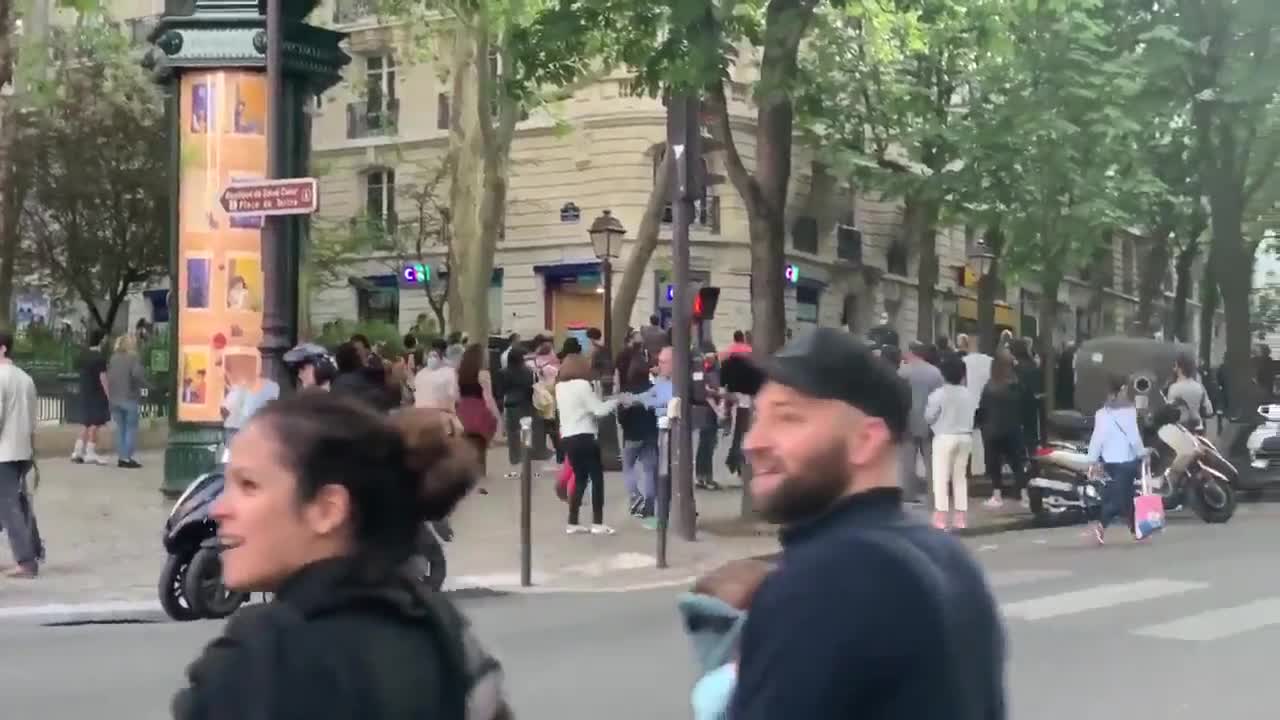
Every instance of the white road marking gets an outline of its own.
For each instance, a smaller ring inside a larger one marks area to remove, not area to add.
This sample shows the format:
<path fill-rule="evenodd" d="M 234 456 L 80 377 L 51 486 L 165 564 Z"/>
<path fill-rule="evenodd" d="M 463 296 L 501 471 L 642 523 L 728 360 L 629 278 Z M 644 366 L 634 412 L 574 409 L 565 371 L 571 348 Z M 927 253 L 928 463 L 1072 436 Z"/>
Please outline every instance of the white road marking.
<path fill-rule="evenodd" d="M 1275 625 L 1280 625 L 1280 597 L 1272 597 L 1233 607 L 1220 608 L 1185 617 L 1166 623 L 1151 625 L 1134 630 L 1131 634 L 1148 637 L 1186 641 L 1212 641 Z"/>
<path fill-rule="evenodd" d="M 0 620 L 8 620 L 38 617 L 73 616 L 84 616 L 141 613 L 162 610 L 157 600 L 141 601 L 98 602 L 84 603 L 53 603 L 41 605 L 0 607 Z"/>
<path fill-rule="evenodd" d="M 1004 604 L 1001 609 L 1006 617 L 1032 621 L 1074 614 L 1174 595 L 1207 588 L 1208 583 L 1178 581 L 1158 578 L 1140 580 L 1135 582 L 1101 585 L 1081 590 L 1062 593 Z"/>
<path fill-rule="evenodd" d="M 1013 570 L 1011 571 L 995 571 L 988 573 L 989 585 L 994 588 L 1001 588 L 1010 587 L 1071 576 L 1071 571 L 1059 570 Z"/>
<path fill-rule="evenodd" d="M 977 552 L 987 552 L 996 550 L 1000 547 L 994 544 L 989 544 L 983 545 L 977 548 Z"/>

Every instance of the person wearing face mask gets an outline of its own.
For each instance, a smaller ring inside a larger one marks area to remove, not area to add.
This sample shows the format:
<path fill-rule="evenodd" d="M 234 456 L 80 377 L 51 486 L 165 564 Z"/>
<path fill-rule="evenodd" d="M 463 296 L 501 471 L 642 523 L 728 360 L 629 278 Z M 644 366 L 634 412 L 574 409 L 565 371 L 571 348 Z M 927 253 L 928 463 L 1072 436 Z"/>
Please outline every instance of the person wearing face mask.
<path fill-rule="evenodd" d="M 414 379 L 415 395 L 415 408 L 429 408 L 452 413 L 456 407 L 459 398 L 458 377 L 456 369 L 446 361 L 447 344 L 444 340 L 438 339 L 433 341 L 426 355 L 424 368 L 418 372 Z"/>
<path fill-rule="evenodd" d="M 960 540 L 919 521 L 904 511 L 897 448 L 909 432 L 911 392 L 906 380 L 847 332 L 823 327 L 802 335 L 768 359 L 738 355 L 725 360 L 720 379 L 730 391 L 753 394 L 755 416 L 742 447 L 755 473 L 749 488 L 756 509 L 768 520 L 782 525 L 782 554 L 775 569 L 755 593 L 742 633 L 736 687 L 728 716 L 737 720 L 776 720 L 780 718 L 858 718 L 862 720 L 1002 720 L 1007 716 L 1004 695 L 1005 640 L 999 612 L 982 572 Z"/>
<path fill-rule="evenodd" d="M 406 720 L 410 718 L 508 719 L 512 716 L 503 697 L 500 666 L 479 646 L 464 616 L 441 594 L 430 590 L 409 567 L 424 521 L 442 521 L 476 484 L 478 472 L 473 451 L 438 412 L 414 409 L 386 417 L 348 397 L 331 393 L 297 393 L 262 409 L 233 440 L 224 491 L 211 508 L 222 547 L 222 579 L 234 591 L 273 593 L 272 601 L 240 610 L 187 670 L 187 685 L 176 694 L 171 707 L 174 720 L 212 720 L 227 718 Z"/>

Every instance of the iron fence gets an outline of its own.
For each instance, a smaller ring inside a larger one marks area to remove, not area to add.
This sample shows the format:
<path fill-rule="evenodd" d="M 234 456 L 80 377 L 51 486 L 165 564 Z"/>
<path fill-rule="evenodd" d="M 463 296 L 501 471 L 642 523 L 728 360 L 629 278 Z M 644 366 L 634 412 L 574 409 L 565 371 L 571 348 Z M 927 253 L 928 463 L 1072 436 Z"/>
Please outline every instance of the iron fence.
<path fill-rule="evenodd" d="M 78 376 L 69 372 L 55 375 L 33 374 L 38 396 L 37 413 L 37 422 L 43 424 L 65 424 L 76 425 L 80 424 L 82 415 L 79 382 Z M 167 417 L 169 405 L 169 391 L 162 387 L 158 389 L 144 389 L 140 407 L 140 416 L 144 418 L 162 418 Z"/>

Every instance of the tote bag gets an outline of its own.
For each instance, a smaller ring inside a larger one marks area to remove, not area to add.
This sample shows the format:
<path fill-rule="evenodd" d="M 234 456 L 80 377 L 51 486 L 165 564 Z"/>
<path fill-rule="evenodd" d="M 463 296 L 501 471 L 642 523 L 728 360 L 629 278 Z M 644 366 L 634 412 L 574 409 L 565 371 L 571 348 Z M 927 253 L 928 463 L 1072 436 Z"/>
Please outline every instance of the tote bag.
<path fill-rule="evenodd" d="M 1142 464 L 1141 477 L 1141 494 L 1135 498 L 1135 515 L 1134 529 L 1135 537 L 1140 540 L 1150 536 L 1162 530 L 1165 525 L 1165 512 L 1162 498 L 1151 490 L 1151 476 L 1149 462 L 1144 460 Z"/>

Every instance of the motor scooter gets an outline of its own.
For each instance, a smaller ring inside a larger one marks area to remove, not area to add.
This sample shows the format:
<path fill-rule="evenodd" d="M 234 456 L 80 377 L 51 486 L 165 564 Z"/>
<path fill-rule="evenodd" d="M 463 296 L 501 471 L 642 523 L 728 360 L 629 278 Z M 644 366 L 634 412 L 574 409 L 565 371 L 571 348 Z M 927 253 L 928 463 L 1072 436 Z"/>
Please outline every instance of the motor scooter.
<path fill-rule="evenodd" d="M 217 527 L 211 516 L 211 507 L 224 488 L 224 470 L 228 456 L 225 447 L 219 454 L 219 465 L 212 470 L 197 477 L 176 501 L 165 523 L 163 541 L 168 556 L 162 569 L 158 588 L 161 606 L 169 617 L 178 621 L 226 618 L 248 600 L 248 594 L 230 591 L 223 584 L 221 578 L 221 548 L 216 537 Z"/>
<path fill-rule="evenodd" d="M 211 516 L 212 504 L 221 495 L 225 482 L 224 470 L 229 454 L 225 448 L 220 453 L 220 465 L 196 478 L 175 503 L 165 524 L 163 542 L 168 555 L 161 573 L 158 590 L 162 607 L 169 617 L 178 621 L 225 618 L 233 613 L 249 599 L 249 594 L 230 590 L 222 583 L 221 564 L 221 549 L 217 536 L 217 526 Z M 416 550 L 408 565 L 418 579 L 435 591 L 442 589 L 447 573 L 447 564 L 442 543 L 452 541 L 455 534 L 447 521 L 424 523 L 418 538 Z"/>
<path fill-rule="evenodd" d="M 1170 407 L 1171 413 L 1159 413 L 1151 419 L 1157 427 L 1154 433 L 1144 433 L 1144 443 L 1147 447 L 1143 472 L 1150 475 L 1152 492 L 1160 495 L 1165 511 L 1175 511 L 1187 503 L 1202 522 L 1225 523 L 1233 516 L 1237 505 L 1236 489 L 1239 472 L 1203 434 L 1193 433 L 1177 422 L 1177 410 Z M 1058 524 L 1078 522 L 1093 518 L 1101 504 L 1103 480 L 1089 477 L 1090 463 L 1087 443 L 1079 438 L 1091 425 L 1091 419 L 1073 411 L 1058 411 L 1049 415 L 1049 426 L 1065 433 L 1069 438 L 1050 441 L 1036 451 L 1029 463 L 1028 499 L 1032 513 L 1041 523 Z M 1171 467 L 1176 454 L 1175 448 L 1188 443 L 1195 447 L 1195 456 L 1185 468 L 1175 471 Z M 1142 493 L 1141 477 L 1135 480 L 1134 494 Z"/>

